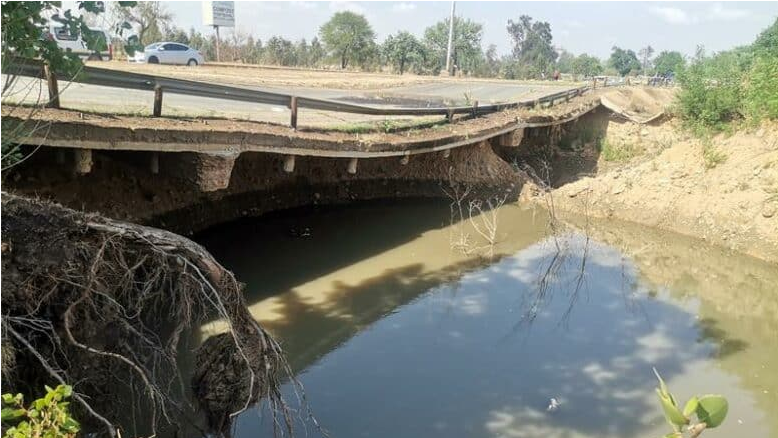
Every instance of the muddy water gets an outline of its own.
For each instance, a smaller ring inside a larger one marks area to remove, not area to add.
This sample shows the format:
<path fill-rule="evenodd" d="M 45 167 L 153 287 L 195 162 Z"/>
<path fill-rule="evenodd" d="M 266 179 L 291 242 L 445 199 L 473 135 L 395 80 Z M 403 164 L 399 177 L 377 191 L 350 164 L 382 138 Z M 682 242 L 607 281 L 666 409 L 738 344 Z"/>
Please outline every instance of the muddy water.
<path fill-rule="evenodd" d="M 692 240 L 620 224 L 588 223 L 586 233 L 576 231 L 550 237 L 545 215 L 509 205 L 498 210 L 496 245 L 488 245 L 469 221 L 451 226 L 448 205 L 425 202 L 402 202 L 301 211 L 218 227 L 200 240 L 247 284 L 252 314 L 282 342 L 319 422 L 334 437 L 657 437 L 669 432 L 655 398 L 652 366 L 661 372 L 678 399 L 710 392 L 723 393 L 730 401 L 730 415 L 722 428 L 706 432 L 705 437 L 778 438 L 778 314 L 778 268 L 751 259 L 727 253 Z M 261 408 L 240 415 L 235 437 L 272 436 L 271 420 Z M 299 420 L 297 433 L 317 433 L 310 421 Z M 202 328 L 202 337 L 224 329 L 217 321 Z M 475 218 L 482 232 L 492 223 L 490 216 Z M 548 410 L 551 397 L 560 402 L 556 409 Z"/>

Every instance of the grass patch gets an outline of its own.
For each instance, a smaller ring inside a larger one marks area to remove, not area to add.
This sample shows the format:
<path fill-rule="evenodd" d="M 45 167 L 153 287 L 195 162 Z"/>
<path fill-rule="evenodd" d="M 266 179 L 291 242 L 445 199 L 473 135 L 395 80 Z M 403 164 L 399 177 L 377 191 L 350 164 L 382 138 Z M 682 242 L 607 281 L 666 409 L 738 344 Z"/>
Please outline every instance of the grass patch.
<path fill-rule="evenodd" d="M 618 143 L 604 139 L 599 144 L 599 149 L 604 160 L 611 162 L 627 162 L 640 155 L 644 152 L 643 147 L 630 143 Z"/>
<path fill-rule="evenodd" d="M 723 163 L 727 160 L 728 156 L 710 143 L 703 144 L 703 158 L 704 164 L 707 169 L 713 169 L 718 165 Z"/>
<path fill-rule="evenodd" d="M 361 122 L 338 125 L 326 128 L 327 131 L 341 132 L 352 134 L 381 133 L 379 132 L 387 133 L 405 131 L 415 131 L 419 129 L 430 128 L 438 128 L 448 124 L 444 119 L 426 117 L 422 119 L 407 120 L 399 119 L 388 119 L 380 121 L 370 122 Z"/>

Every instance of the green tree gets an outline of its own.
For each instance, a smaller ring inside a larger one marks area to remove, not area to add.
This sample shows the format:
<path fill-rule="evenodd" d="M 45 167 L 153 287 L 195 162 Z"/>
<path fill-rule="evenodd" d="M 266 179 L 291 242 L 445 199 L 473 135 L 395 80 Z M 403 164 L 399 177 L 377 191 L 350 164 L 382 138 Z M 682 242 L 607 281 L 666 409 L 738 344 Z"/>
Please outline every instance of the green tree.
<path fill-rule="evenodd" d="M 778 59 L 778 18 L 776 21 L 770 26 L 759 34 L 752 46 L 754 51 L 759 55 L 770 56 Z"/>
<path fill-rule="evenodd" d="M 602 71 L 602 66 L 600 60 L 597 58 L 584 53 L 576 57 L 572 62 L 571 72 L 578 77 L 580 75 L 586 77 L 599 75 Z"/>
<path fill-rule="evenodd" d="M 571 53 L 566 50 L 562 49 L 557 60 L 556 69 L 561 73 L 573 73 L 573 63 L 576 57 Z"/>
<path fill-rule="evenodd" d="M 318 66 L 322 61 L 326 55 L 326 52 L 320 41 L 316 36 L 311 41 L 309 49 L 309 66 Z"/>
<path fill-rule="evenodd" d="M 385 58 L 393 67 L 395 71 L 402 75 L 410 64 L 422 62 L 425 58 L 425 49 L 421 42 L 414 36 L 406 31 L 401 31 L 396 34 L 388 36 L 383 45 L 382 51 Z"/>
<path fill-rule="evenodd" d="M 497 53 L 497 46 L 494 44 L 490 44 L 487 49 L 484 55 L 484 61 L 483 76 L 490 77 L 495 77 L 499 74 L 500 68 L 500 61 L 499 57 Z"/>
<path fill-rule="evenodd" d="M 177 42 L 188 45 L 190 44 L 190 40 L 189 36 L 186 31 L 182 29 L 175 26 L 171 26 L 166 32 L 164 38 L 167 41 Z"/>
<path fill-rule="evenodd" d="M 678 74 L 684 67 L 686 62 L 682 54 L 676 51 L 661 51 L 654 60 L 654 67 L 655 73 L 661 76 L 665 76 L 671 74 Z"/>
<path fill-rule="evenodd" d="M 552 36 L 550 24 L 546 22 L 534 21 L 529 15 L 522 15 L 517 22 L 509 20 L 507 26 L 507 30 L 514 44 L 513 55 L 523 69 L 525 77 L 541 77 L 550 73 L 558 56 L 552 45 Z"/>
<path fill-rule="evenodd" d="M 296 57 L 294 43 L 279 36 L 274 36 L 268 39 L 264 49 L 263 56 L 263 61 L 272 64 L 287 66 L 294 65 L 296 62 Z"/>
<path fill-rule="evenodd" d="M 368 56 L 374 45 L 375 34 L 369 23 L 364 16 L 348 11 L 335 13 L 332 18 L 320 28 L 320 36 L 330 54 L 340 60 L 340 68 L 344 69 L 352 62 L 362 62 Z"/>
<path fill-rule="evenodd" d="M 631 50 L 624 50 L 614 45 L 609 60 L 609 65 L 615 69 L 621 76 L 626 76 L 631 72 L 640 70 L 641 65 L 635 52 Z"/>
<path fill-rule="evenodd" d="M 478 66 L 482 59 L 481 41 L 482 35 L 482 25 L 469 20 L 454 16 L 454 24 L 452 46 L 452 61 L 455 66 L 466 73 L 471 71 Z M 433 61 L 432 70 L 436 73 L 445 67 L 449 30 L 449 20 L 448 18 L 425 29 L 424 36 L 424 42 L 430 52 Z"/>

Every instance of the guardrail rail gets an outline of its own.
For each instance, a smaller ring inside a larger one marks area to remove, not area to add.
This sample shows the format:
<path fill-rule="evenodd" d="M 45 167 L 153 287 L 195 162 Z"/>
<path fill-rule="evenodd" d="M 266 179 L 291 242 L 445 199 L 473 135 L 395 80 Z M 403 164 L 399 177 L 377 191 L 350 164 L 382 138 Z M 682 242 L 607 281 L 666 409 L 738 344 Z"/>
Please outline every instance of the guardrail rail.
<path fill-rule="evenodd" d="M 39 78 L 47 81 L 49 90 L 49 107 L 59 108 L 59 94 L 57 80 L 63 80 L 85 84 L 154 92 L 153 116 L 161 118 L 163 94 L 168 93 L 236 101 L 286 106 L 291 110 L 290 125 L 293 129 L 297 129 L 298 108 L 306 108 L 318 110 L 381 116 L 399 115 L 414 116 L 443 115 L 452 123 L 454 115 L 467 114 L 475 117 L 512 108 L 531 107 L 546 104 L 554 105 L 558 101 L 566 101 L 596 88 L 598 79 L 594 78 L 592 84 L 565 90 L 538 98 L 506 103 L 480 105 L 477 101 L 469 106 L 456 106 L 417 108 L 401 107 L 379 107 L 349 103 L 328 99 L 312 98 L 283 93 L 255 90 L 239 87 L 172 78 L 168 77 L 120 71 L 89 66 L 84 66 L 75 77 L 53 72 L 41 62 L 36 60 L 13 60 L 6 70 L 9 74 Z M 608 86 L 607 79 L 600 86 Z"/>

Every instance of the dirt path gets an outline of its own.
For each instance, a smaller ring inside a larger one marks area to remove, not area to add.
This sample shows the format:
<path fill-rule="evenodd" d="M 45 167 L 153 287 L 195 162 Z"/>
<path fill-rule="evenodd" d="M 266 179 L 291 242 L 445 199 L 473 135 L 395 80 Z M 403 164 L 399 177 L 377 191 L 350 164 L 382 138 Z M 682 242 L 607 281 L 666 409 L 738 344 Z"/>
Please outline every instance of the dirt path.
<path fill-rule="evenodd" d="M 743 129 L 729 136 L 722 134 L 706 141 L 691 137 L 673 120 L 651 125 L 642 125 L 631 122 L 610 120 L 604 137 L 598 143 L 585 146 L 600 154 L 595 171 L 553 190 L 552 194 L 557 211 L 586 212 L 595 217 L 623 219 L 700 238 L 709 242 L 773 262 L 778 262 L 778 123 L 767 123 L 752 129 Z"/>

